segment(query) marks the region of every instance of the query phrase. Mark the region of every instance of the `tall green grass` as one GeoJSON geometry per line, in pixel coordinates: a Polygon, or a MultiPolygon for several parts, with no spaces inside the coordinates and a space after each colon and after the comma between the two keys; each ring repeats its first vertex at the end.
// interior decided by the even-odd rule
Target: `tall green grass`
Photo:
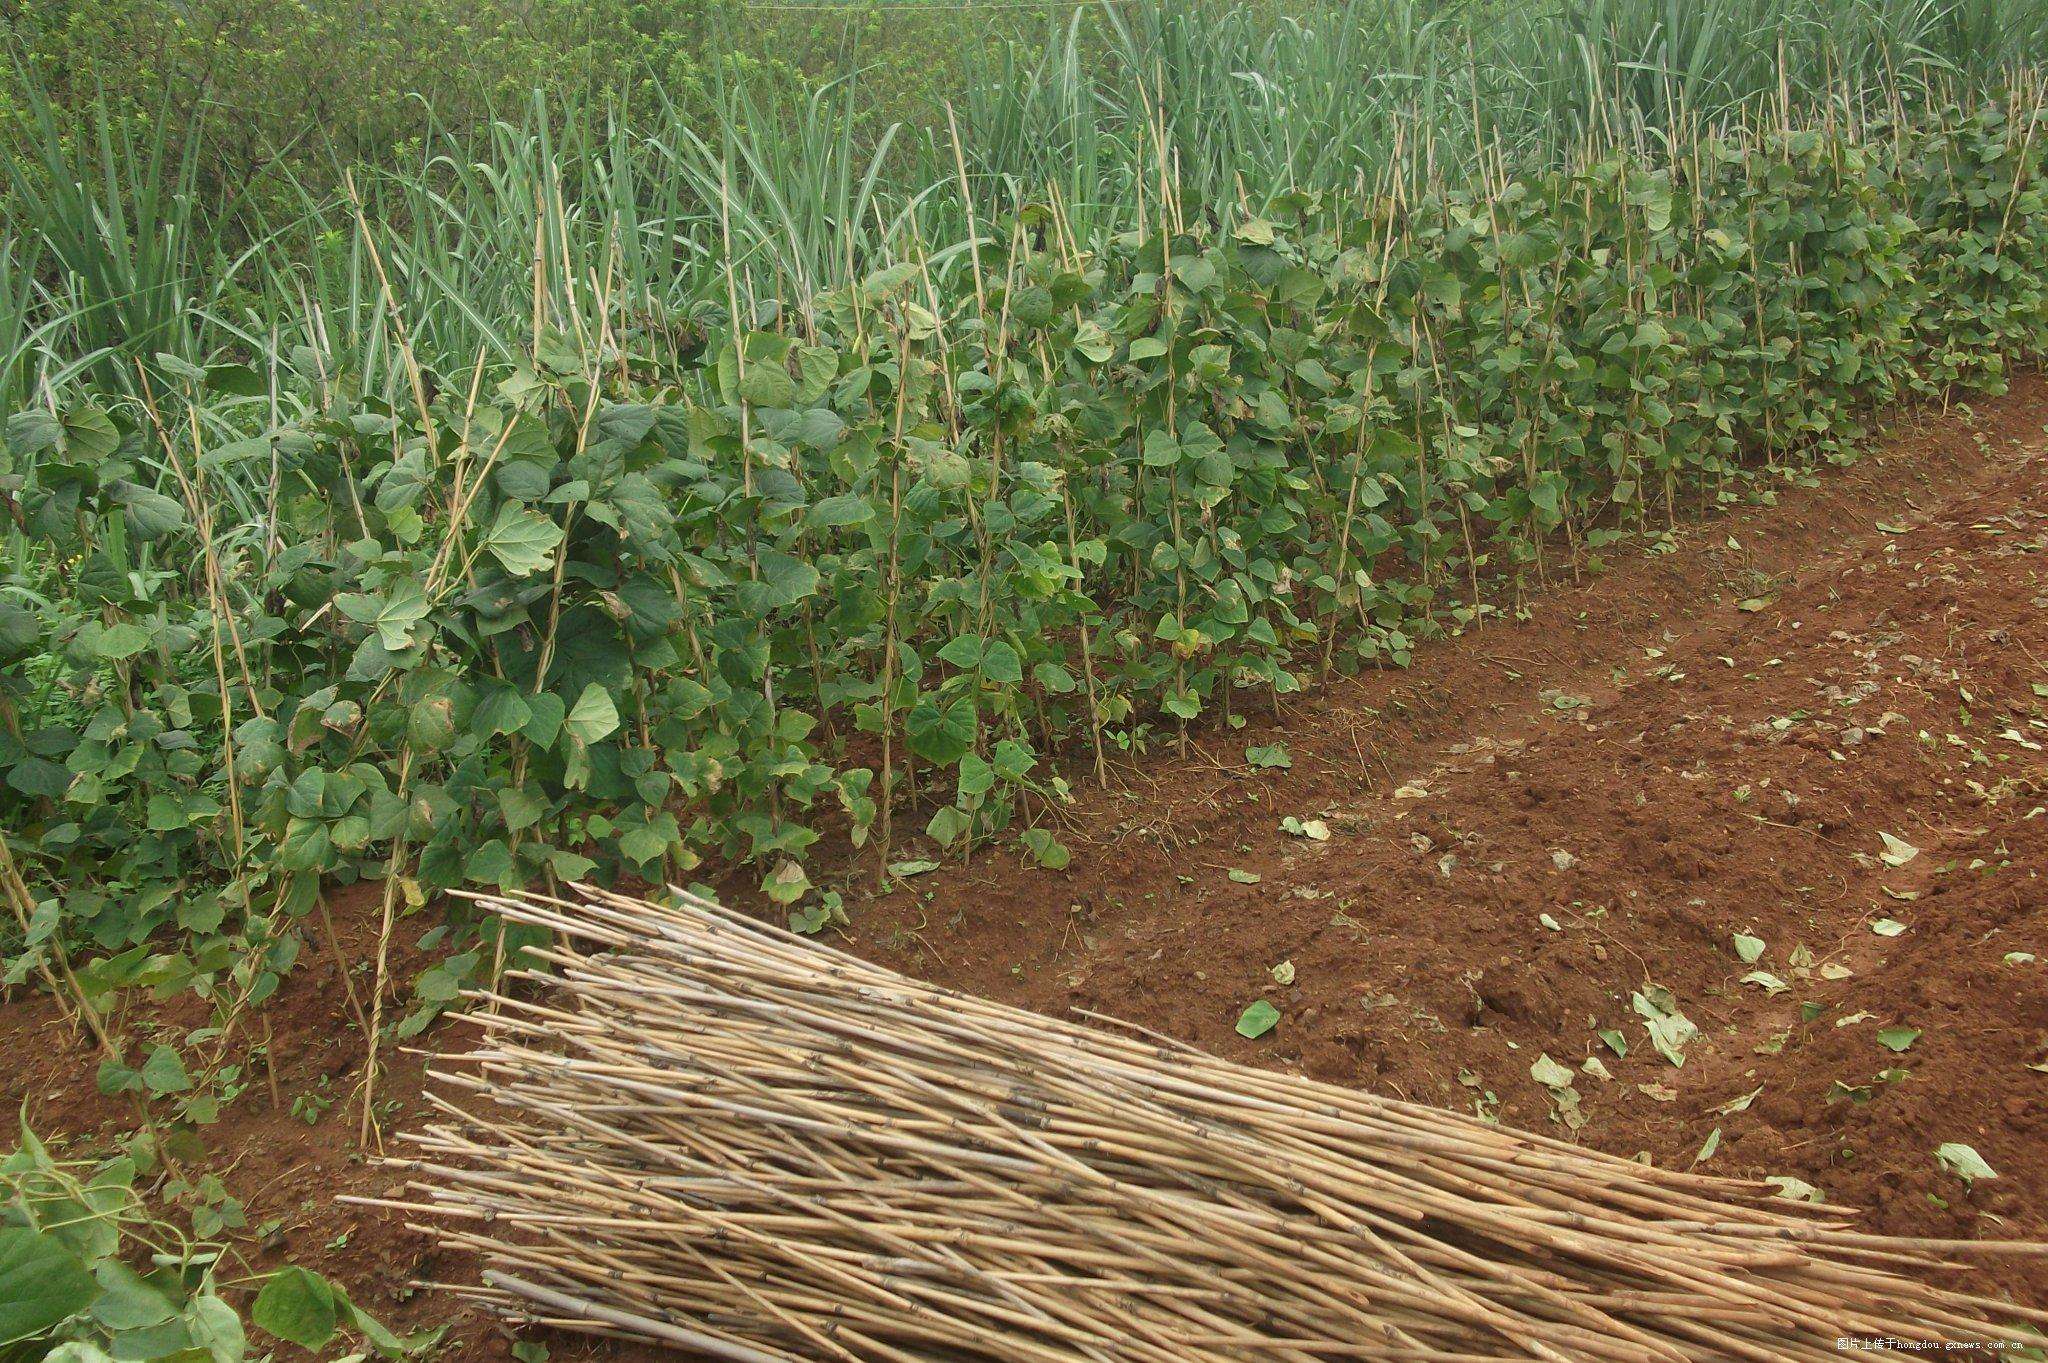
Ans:
{"type": "Polygon", "coordinates": [[[44,91],[23,80],[30,144],[4,159],[8,236],[24,245],[27,279],[4,297],[19,311],[0,324],[0,334],[18,338],[34,330],[50,337],[50,346],[100,382],[119,381],[119,369],[129,358],[158,352],[186,352],[208,234],[221,215],[203,215],[194,193],[199,139],[189,141],[182,156],[171,151],[166,133],[169,110],[141,137],[98,111],[67,125],[44,91]]]}
{"type": "MultiPolygon", "coordinates": [[[[961,15],[962,101],[913,125],[880,125],[858,69],[793,105],[740,81],[717,88],[709,121],[661,91],[632,105],[534,103],[482,128],[439,126],[400,164],[323,167],[303,183],[352,185],[348,192],[304,189],[282,222],[272,194],[261,218],[238,196],[201,196],[204,129],[171,137],[172,108],[150,128],[119,127],[90,109],[68,118],[17,68],[25,142],[7,158],[0,220],[10,247],[0,266],[1,401],[10,409],[77,382],[123,390],[155,355],[260,357],[274,369],[304,366],[396,396],[402,382],[390,317],[401,304],[419,363],[452,374],[528,343],[540,277],[544,320],[574,315],[577,295],[599,287],[679,345],[732,294],[789,307],[868,272],[886,243],[916,236],[942,279],[966,268],[970,219],[1027,200],[1055,201],[1077,239],[1097,242],[1155,216],[1168,181],[1176,213],[1227,218],[1260,211],[1287,195],[1323,196],[1333,213],[1362,192],[1563,164],[1602,144],[1654,145],[1682,130],[1918,101],[1928,89],[1965,96],[2040,55],[2048,0],[1602,0],[1541,6],[1432,0],[1315,0],[1243,7],[1214,0],[1140,0],[1058,11],[1038,43],[981,47],[974,12],[961,15]]],[[[291,178],[290,159],[265,173],[291,178]]]]}

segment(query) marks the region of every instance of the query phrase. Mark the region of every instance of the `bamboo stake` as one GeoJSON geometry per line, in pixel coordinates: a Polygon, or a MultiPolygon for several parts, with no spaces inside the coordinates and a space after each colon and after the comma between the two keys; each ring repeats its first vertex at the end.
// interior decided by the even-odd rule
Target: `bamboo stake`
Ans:
{"type": "Polygon", "coordinates": [[[379,1200],[486,1265],[481,1286],[441,1285],[513,1317],[725,1359],[984,1360],[991,1363],[1529,1359],[1643,1361],[1828,1359],[1839,1337],[1890,1337],[1937,1347],[2025,1342],[2038,1312],[1914,1279],[1966,1255],[2048,1253],[2048,1245],[1892,1238],[1854,1231],[1851,1213],[1776,1199],[1767,1185],[1642,1165],[1468,1116],[1232,1064],[1141,1029],[1050,1019],[918,982],[672,889],[673,907],[579,885],[561,895],[473,896],[491,913],[553,930],[559,943],[462,1019],[480,1038],[460,1069],[431,1072],[440,1120],[409,1137],[405,1197],[379,1200]]]}

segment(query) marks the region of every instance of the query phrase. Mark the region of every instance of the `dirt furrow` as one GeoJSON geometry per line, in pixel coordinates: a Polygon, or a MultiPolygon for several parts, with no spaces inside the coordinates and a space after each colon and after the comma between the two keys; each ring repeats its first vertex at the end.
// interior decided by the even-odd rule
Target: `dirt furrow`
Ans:
{"type": "MultiPolygon", "coordinates": [[[[1122,775],[1121,789],[1085,796],[1067,840],[1098,830],[1064,875],[999,866],[935,873],[855,915],[862,947],[941,980],[1039,1006],[1099,1008],[1248,1059],[1451,1105],[1683,1166],[1705,1155],[1717,1171],[1786,1178],[1832,1200],[1868,1203],[1883,1230],[1947,1236],[2048,1236],[2036,1189],[2048,1174],[2048,760],[2048,390],[2035,379],[1975,410],[1913,420],[1859,465],[1761,506],[1706,520],[1585,584],[1540,594],[1528,617],[1426,648],[1408,673],[1338,684],[1267,724],[1203,735],[1185,758],[1167,744],[1122,775]],[[1663,1004],[1698,1032],[1668,1058],[1655,1047],[1642,1011],[1663,1004]],[[2000,1174],[1971,1186],[1935,1158],[1950,1143],[1970,1145],[2000,1174]],[[1231,1031],[1242,1008],[1261,997],[1281,1009],[1278,1027],[1253,1041],[1231,1031]],[[1284,744],[1290,768],[1254,767],[1245,749],[1284,744]]],[[[2048,1280],[2019,1262],[1994,1273],[2039,1302],[2048,1280]]]]}

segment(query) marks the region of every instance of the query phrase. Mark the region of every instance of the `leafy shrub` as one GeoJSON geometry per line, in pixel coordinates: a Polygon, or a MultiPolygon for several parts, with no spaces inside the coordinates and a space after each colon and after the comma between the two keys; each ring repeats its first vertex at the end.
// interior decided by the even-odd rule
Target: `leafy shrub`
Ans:
{"type": "MultiPolygon", "coordinates": [[[[586,877],[685,878],[707,858],[756,866],[764,894],[814,929],[839,910],[808,870],[810,848],[832,827],[888,863],[898,811],[923,808],[922,833],[958,854],[1012,833],[1040,864],[1065,862],[1042,815],[1068,792],[1058,759],[1141,747],[1193,720],[1275,703],[1329,672],[1407,662],[1416,642],[1494,609],[1487,584],[1546,574],[1549,555],[1672,524],[1689,501],[1743,498],[1816,461],[1849,458],[1878,406],[2002,382],[2009,356],[2039,350],[2048,318],[2037,104],[2024,100],[1700,139],[1478,186],[1277,199],[1262,216],[1158,221],[1083,250],[1055,204],[1022,204],[951,257],[973,265],[942,290],[908,221],[864,280],[784,308],[743,299],[738,277],[700,344],[583,285],[555,291],[522,355],[441,372],[417,361],[393,306],[395,403],[334,380],[334,358],[304,346],[266,371],[165,360],[144,399],[71,400],[9,422],[6,483],[24,545],[0,606],[0,817],[24,871],[9,980],[81,957],[80,990],[200,988],[229,1016],[275,989],[323,883],[377,878],[401,907],[448,889],[586,877]],[[307,416],[273,420],[277,390],[295,393],[307,416]]],[[[488,940],[471,965],[524,945],[488,940]]]]}
{"type": "Polygon", "coordinates": [[[267,1333],[310,1350],[323,1349],[344,1329],[353,1330],[384,1356],[400,1357],[412,1348],[354,1304],[342,1290],[312,1271],[293,1266],[235,1284],[228,1281],[225,1245],[185,1234],[177,1225],[153,1216],[136,1190],[138,1163],[127,1154],[87,1167],[55,1158],[24,1124],[19,1147],[0,1160],[0,1359],[41,1359],[48,1363],[108,1363],[112,1360],[179,1360],[183,1363],[239,1363],[251,1353],[243,1317],[225,1296],[262,1283],[249,1308],[254,1322],[267,1333]]]}

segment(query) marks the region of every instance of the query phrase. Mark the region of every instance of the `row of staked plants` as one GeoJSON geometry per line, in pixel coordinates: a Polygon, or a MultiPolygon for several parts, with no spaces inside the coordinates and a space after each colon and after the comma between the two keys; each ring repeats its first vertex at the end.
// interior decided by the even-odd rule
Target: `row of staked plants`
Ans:
{"type": "MultiPolygon", "coordinates": [[[[1418,642],[1469,624],[1618,537],[1665,534],[1692,508],[1758,496],[1821,462],[1848,459],[1886,405],[1991,388],[2048,337],[2048,236],[2038,87],[2024,82],[2004,98],[1747,126],[1418,190],[1404,173],[1347,193],[1287,194],[1221,219],[1181,205],[1163,172],[1135,228],[1098,241],[1075,232],[1059,199],[970,206],[971,241],[927,243],[907,212],[859,282],[799,300],[755,297],[743,268],[727,273],[725,306],[681,347],[670,324],[615,304],[602,273],[556,278],[543,251],[524,353],[435,366],[408,345],[409,281],[378,270],[400,401],[381,402],[310,345],[258,365],[158,357],[117,395],[54,398],[9,420],[0,483],[18,554],[0,585],[0,884],[11,904],[6,983],[41,981],[93,1016],[125,989],[200,990],[215,1006],[214,1055],[320,933],[323,888],[374,881],[388,923],[448,890],[625,877],[658,884],[743,866],[798,925],[815,931],[843,911],[819,839],[852,843],[861,875],[914,851],[1065,865],[1057,812],[1073,781],[1203,723],[1274,707],[1332,673],[1407,663],[1418,642]]],[[[220,1093],[176,1055],[129,1056],[109,1037],[101,1086],[176,1103],[176,1121],[205,1123],[220,1093]]],[[[517,946],[486,923],[420,987],[403,1035],[517,946]]],[[[382,962],[365,1029],[384,1032],[382,962]]]]}

